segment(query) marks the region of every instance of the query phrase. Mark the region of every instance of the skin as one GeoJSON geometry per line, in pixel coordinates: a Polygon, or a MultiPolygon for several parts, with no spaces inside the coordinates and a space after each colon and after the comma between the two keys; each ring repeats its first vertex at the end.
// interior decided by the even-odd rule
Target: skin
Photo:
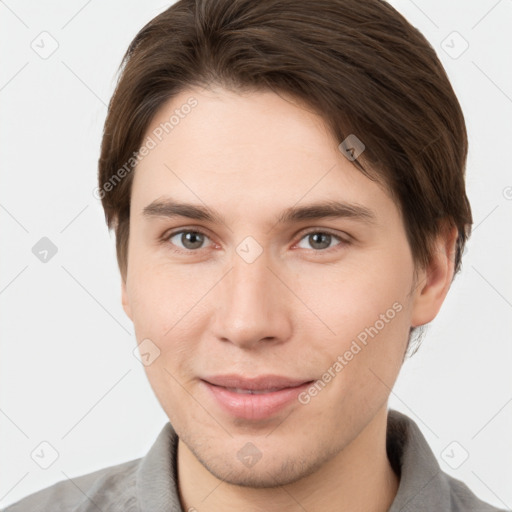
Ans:
{"type": "Polygon", "coordinates": [[[152,388],[180,438],[178,448],[179,491],[184,510],[315,510],[387,511],[400,484],[386,457],[387,400],[403,361],[410,328],[430,322],[437,314],[453,279],[453,254],[456,229],[445,229],[437,240],[430,267],[416,269],[399,209],[383,186],[365,177],[339,150],[321,117],[290,98],[268,91],[237,93],[214,87],[187,89],[163,106],[149,125],[147,137],[193,95],[199,103],[136,167],[132,191],[128,264],[122,286],[122,306],[134,324],[138,344],[147,337],[160,349],[160,356],[145,368],[152,388]],[[397,302],[402,308],[306,405],[295,401],[269,419],[254,421],[234,418],[214,401],[199,380],[203,376],[233,373],[252,377],[269,373],[307,380],[319,380],[362,331],[375,323],[397,302]],[[353,218],[324,218],[276,225],[276,217],[289,206],[302,206],[329,198],[370,208],[376,218],[370,223],[353,218]],[[171,197],[176,200],[214,208],[223,216],[223,223],[179,217],[147,217],[142,210],[153,201],[171,197]],[[263,252],[250,264],[235,249],[248,235],[255,239],[263,252]],[[263,456],[252,468],[242,464],[236,454],[249,441],[263,456]],[[204,232],[192,244],[175,232],[181,229],[204,232]],[[332,239],[311,238],[310,234],[327,232],[332,239]]]}

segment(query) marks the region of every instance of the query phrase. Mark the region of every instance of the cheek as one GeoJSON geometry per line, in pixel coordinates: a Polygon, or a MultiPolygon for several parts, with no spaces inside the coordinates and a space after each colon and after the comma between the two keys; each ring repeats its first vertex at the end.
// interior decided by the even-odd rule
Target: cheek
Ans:
{"type": "Polygon", "coordinates": [[[406,316],[405,312],[410,299],[407,297],[412,281],[412,269],[409,273],[406,261],[392,265],[374,264],[377,262],[361,260],[337,267],[317,266],[312,270],[297,274],[295,290],[297,294],[310,309],[315,312],[326,328],[325,332],[341,340],[351,339],[364,329],[376,324],[381,331],[384,321],[388,332],[390,324],[397,324],[396,318],[406,316]],[[400,316],[396,313],[400,309],[400,316]]]}
{"type": "Polygon", "coordinates": [[[408,296],[412,280],[412,265],[405,257],[392,264],[378,263],[378,259],[370,263],[362,260],[338,270],[326,269],[321,273],[317,273],[314,280],[309,277],[301,278],[300,296],[317,315],[326,327],[317,322],[320,336],[308,336],[308,347],[301,347],[302,353],[307,352],[305,359],[314,362],[319,378],[334,383],[327,386],[329,390],[324,396],[324,400],[354,402],[354,407],[366,403],[376,406],[387,396],[399,372],[407,342],[410,323],[410,300],[408,296]]]}
{"type": "Polygon", "coordinates": [[[187,402],[187,396],[183,391],[183,386],[187,388],[195,376],[194,366],[198,360],[204,359],[205,354],[200,349],[211,315],[211,309],[214,286],[219,279],[212,270],[200,269],[194,265],[182,265],[178,268],[169,265],[141,264],[132,275],[131,301],[133,321],[137,342],[148,339],[158,347],[159,355],[151,365],[145,366],[146,374],[157,397],[166,411],[176,408],[181,401],[187,402]]]}
{"type": "Polygon", "coordinates": [[[135,328],[139,330],[141,335],[152,336],[160,340],[172,336],[172,332],[190,321],[193,316],[195,306],[208,289],[210,278],[192,265],[173,266],[154,263],[149,257],[137,262],[134,257],[131,276],[133,285],[130,289],[130,300],[135,328]]]}
{"type": "Polygon", "coordinates": [[[179,426],[188,413],[182,411],[183,404],[189,403],[190,397],[184,389],[188,387],[193,374],[191,366],[195,359],[203,327],[197,319],[203,316],[201,298],[211,285],[207,282],[201,286],[201,277],[193,273],[191,264],[188,271],[184,266],[177,271],[148,264],[141,264],[131,276],[133,285],[130,290],[130,298],[133,316],[133,321],[137,342],[148,339],[158,347],[158,355],[151,364],[144,367],[148,379],[157,399],[172,421],[179,426]]]}

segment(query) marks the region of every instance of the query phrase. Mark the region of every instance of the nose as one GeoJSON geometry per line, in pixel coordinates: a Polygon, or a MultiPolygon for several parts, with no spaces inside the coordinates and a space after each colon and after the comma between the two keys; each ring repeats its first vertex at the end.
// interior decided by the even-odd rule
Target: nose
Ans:
{"type": "Polygon", "coordinates": [[[292,317],[290,306],[293,302],[289,292],[283,283],[283,276],[279,276],[280,272],[277,268],[269,268],[270,261],[264,253],[250,264],[235,253],[231,270],[220,282],[214,300],[219,302],[214,306],[213,331],[217,339],[247,349],[258,347],[264,342],[268,344],[276,344],[283,343],[291,337],[292,329],[292,317]]]}

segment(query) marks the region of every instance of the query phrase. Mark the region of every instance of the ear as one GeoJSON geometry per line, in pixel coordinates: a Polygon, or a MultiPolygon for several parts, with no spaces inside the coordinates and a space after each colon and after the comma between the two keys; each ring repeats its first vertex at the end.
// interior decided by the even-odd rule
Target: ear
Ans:
{"type": "Polygon", "coordinates": [[[128,295],[127,290],[126,282],[126,278],[122,276],[121,281],[121,285],[122,305],[124,310],[127,316],[133,321],[132,316],[130,304],[128,295]]]}
{"type": "Polygon", "coordinates": [[[415,327],[423,325],[430,322],[436,317],[447,294],[451,284],[454,274],[454,265],[456,244],[458,233],[456,226],[445,226],[435,241],[434,248],[431,261],[426,268],[418,272],[418,276],[413,294],[414,297],[411,321],[411,327],[415,327]]]}

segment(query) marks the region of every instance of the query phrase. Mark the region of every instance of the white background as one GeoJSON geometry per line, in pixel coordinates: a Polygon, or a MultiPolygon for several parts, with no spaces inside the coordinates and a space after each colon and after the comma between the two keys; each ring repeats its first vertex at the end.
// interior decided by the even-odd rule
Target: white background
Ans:
{"type": "MultiPolygon", "coordinates": [[[[148,384],[141,364],[132,353],[136,345],[131,323],[122,310],[113,236],[107,232],[100,203],[93,197],[101,132],[117,69],[126,47],[141,27],[169,4],[157,1],[86,0],[36,2],[0,0],[0,37],[1,41],[0,98],[1,111],[0,138],[0,222],[2,238],[0,266],[0,323],[1,345],[0,372],[0,506],[5,506],[28,494],[63,479],[143,456],[167,420],[148,384]],[[59,458],[45,471],[29,455],[44,440],[57,450],[59,458]],[[60,45],[51,56],[43,60],[30,46],[46,30],[60,45]],[[35,257],[31,248],[43,237],[48,237],[59,250],[46,264],[35,257]]],[[[390,2],[426,35],[444,64],[465,113],[470,141],[467,184],[476,226],[463,261],[463,270],[455,281],[440,315],[431,325],[418,353],[406,362],[390,398],[390,406],[411,416],[422,430],[444,470],[467,483],[479,497],[501,508],[512,508],[512,390],[511,379],[512,345],[512,248],[510,222],[512,218],[512,178],[510,162],[512,99],[512,72],[510,63],[512,8],[511,0],[450,1],[438,0],[397,0],[390,2]],[[467,451],[470,457],[457,469],[449,468],[441,453],[452,441],[455,459],[467,451]],[[463,41],[451,32],[457,31],[470,45],[457,59],[447,55],[461,50],[463,41]]]]}

